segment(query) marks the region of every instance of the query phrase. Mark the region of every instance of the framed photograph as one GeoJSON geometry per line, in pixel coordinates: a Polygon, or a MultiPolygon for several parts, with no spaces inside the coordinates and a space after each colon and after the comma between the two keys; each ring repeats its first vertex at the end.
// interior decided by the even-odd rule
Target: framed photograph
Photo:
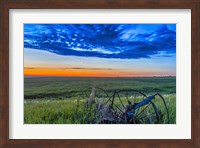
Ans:
{"type": "Polygon", "coordinates": [[[176,124],[176,24],[24,24],[24,124],[176,124]]]}
{"type": "Polygon", "coordinates": [[[29,146],[48,147],[92,147],[96,146],[103,147],[167,147],[199,147],[200,130],[199,125],[199,73],[199,55],[200,26],[199,22],[200,14],[200,1],[143,1],[139,2],[125,1],[89,1],[85,2],[64,0],[58,1],[10,1],[2,0],[1,5],[1,88],[0,113],[1,147],[25,147],[29,146]]]}

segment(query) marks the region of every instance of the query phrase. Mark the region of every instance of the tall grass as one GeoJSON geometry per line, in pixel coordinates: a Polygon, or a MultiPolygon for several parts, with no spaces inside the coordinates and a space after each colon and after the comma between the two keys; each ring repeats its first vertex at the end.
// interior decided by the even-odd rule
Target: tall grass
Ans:
{"type": "MultiPolygon", "coordinates": [[[[158,92],[164,96],[169,112],[169,123],[175,124],[176,122],[176,77],[162,77],[140,78],[84,78],[54,77],[39,77],[29,78],[25,77],[24,82],[25,87],[24,94],[25,101],[24,106],[24,123],[27,124],[91,124],[98,123],[99,115],[95,105],[87,109],[85,106],[86,97],[79,98],[77,97],[82,95],[82,93],[90,87],[98,87],[106,89],[108,92],[111,91],[110,96],[113,90],[121,90],[132,89],[139,90],[147,95],[152,95],[158,92]]],[[[155,99],[155,105],[159,108],[161,113],[165,114],[163,103],[160,99],[155,99]]],[[[97,93],[105,96],[99,98],[105,100],[107,100],[105,93],[101,92],[97,93]]],[[[162,123],[167,123],[167,119],[166,116],[163,116],[162,123]]],[[[126,99],[122,97],[122,101],[126,104],[126,99]]],[[[115,99],[115,103],[119,105],[119,100],[115,99]]],[[[153,112],[150,109],[149,112],[153,112]]]]}
{"type": "MultiPolygon", "coordinates": [[[[41,100],[42,99],[36,99],[32,100],[26,100],[24,106],[24,123],[27,124],[94,124],[98,122],[99,114],[96,109],[96,106],[94,105],[90,107],[85,107],[85,100],[78,100],[74,99],[69,100],[65,99],[61,100],[53,99],[49,100],[45,99],[41,100]]],[[[167,95],[164,95],[168,109],[169,113],[169,123],[171,124],[175,124],[176,122],[176,98],[175,94],[171,94],[167,95]]],[[[162,122],[163,124],[167,123],[166,113],[163,102],[162,103],[161,99],[156,98],[154,101],[157,106],[164,115],[165,115],[162,122]]]]}

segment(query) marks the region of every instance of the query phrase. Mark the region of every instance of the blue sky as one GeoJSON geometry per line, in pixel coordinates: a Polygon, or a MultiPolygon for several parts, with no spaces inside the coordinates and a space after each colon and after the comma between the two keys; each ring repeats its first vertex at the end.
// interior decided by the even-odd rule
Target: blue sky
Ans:
{"type": "Polygon", "coordinates": [[[156,72],[151,75],[156,75],[157,72],[160,75],[170,74],[175,76],[176,66],[176,24],[24,24],[24,38],[25,60],[25,67],[45,67],[54,67],[54,65],[63,65],[59,67],[63,67],[78,68],[96,68],[94,67],[102,68],[106,67],[109,69],[124,69],[136,71],[142,67],[144,70],[150,68],[156,72]],[[110,66],[106,66],[106,61],[108,61],[110,66]],[[86,65],[88,59],[91,63],[86,65]],[[85,62],[80,63],[83,58],[85,62]],[[50,59],[54,58],[53,63],[50,59]],[[71,58],[71,62],[67,60],[71,58]]]}

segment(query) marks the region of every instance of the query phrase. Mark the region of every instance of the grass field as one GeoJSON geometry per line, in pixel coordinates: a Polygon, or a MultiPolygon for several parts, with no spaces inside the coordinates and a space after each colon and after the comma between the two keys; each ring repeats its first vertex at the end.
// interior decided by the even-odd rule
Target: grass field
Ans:
{"type": "MultiPolygon", "coordinates": [[[[134,89],[139,90],[143,92],[147,95],[152,95],[158,92],[158,93],[162,94],[166,101],[167,106],[169,111],[170,123],[172,124],[176,123],[176,77],[162,77],[140,78],[94,78],[54,77],[25,77],[24,82],[24,123],[27,124],[88,124],[95,123],[96,118],[98,117],[98,113],[94,110],[94,106],[88,110],[84,109],[83,105],[86,100],[82,97],[79,101],[79,107],[77,107],[77,100],[81,93],[89,88],[94,87],[99,87],[110,91],[115,90],[119,90],[134,89]]],[[[161,101],[155,99],[156,105],[160,108],[161,112],[164,112],[164,107],[161,101]]],[[[167,123],[165,119],[163,119],[163,123],[167,123]]]]}

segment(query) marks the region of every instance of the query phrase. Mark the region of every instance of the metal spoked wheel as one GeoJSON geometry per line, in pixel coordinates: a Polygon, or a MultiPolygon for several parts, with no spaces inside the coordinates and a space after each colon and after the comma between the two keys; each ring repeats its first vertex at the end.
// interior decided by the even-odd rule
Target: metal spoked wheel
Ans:
{"type": "Polygon", "coordinates": [[[153,101],[151,101],[148,103],[136,109],[133,107],[135,106],[146,99],[147,98],[146,94],[143,93],[137,90],[122,90],[120,91],[115,92],[113,102],[113,107],[119,115],[120,120],[119,118],[120,123],[135,124],[148,124],[159,123],[160,117],[159,111],[157,107],[153,101]]]}
{"type": "Polygon", "coordinates": [[[169,115],[165,100],[164,100],[163,96],[158,93],[154,95],[150,96],[148,96],[142,92],[137,90],[106,90],[102,88],[94,87],[96,88],[93,87],[84,92],[85,96],[87,96],[86,99],[86,104],[85,109],[91,111],[95,112],[96,120],[95,118],[95,123],[108,124],[152,124],[169,123],[169,115]],[[160,108],[156,107],[159,106],[160,108]]]}

